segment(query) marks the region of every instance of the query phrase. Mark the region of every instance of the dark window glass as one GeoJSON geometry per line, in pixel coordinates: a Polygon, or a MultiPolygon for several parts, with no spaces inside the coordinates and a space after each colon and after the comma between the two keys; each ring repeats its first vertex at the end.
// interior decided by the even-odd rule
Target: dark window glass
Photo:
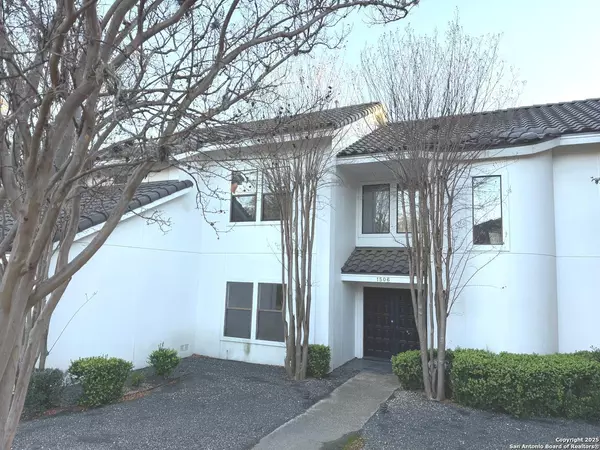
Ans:
{"type": "Polygon", "coordinates": [[[390,227],[390,187],[387,183],[382,185],[373,185],[363,186],[362,211],[362,234],[376,234],[389,233],[390,227]]]}
{"type": "Polygon", "coordinates": [[[501,176],[482,176],[480,177],[473,177],[472,181],[473,201],[473,245],[498,245],[503,243],[502,204],[502,197],[501,176]]]}
{"type": "Polygon", "coordinates": [[[281,221],[281,211],[277,199],[274,194],[263,194],[262,199],[262,210],[261,221],[281,221]]]}
{"type": "Polygon", "coordinates": [[[276,341],[283,342],[284,338],[284,327],[282,314],[283,294],[283,288],[281,284],[259,283],[258,299],[257,322],[257,339],[262,340],[276,341]]]}
{"type": "Polygon", "coordinates": [[[410,232],[410,208],[409,197],[407,193],[403,191],[398,187],[397,194],[397,233],[401,233],[410,232]],[[404,207],[402,206],[404,201],[404,207]]]}
{"type": "Polygon", "coordinates": [[[256,196],[254,195],[252,196],[232,196],[231,211],[231,222],[248,222],[256,220],[256,196]]]}
{"type": "Polygon", "coordinates": [[[230,218],[231,222],[247,222],[256,220],[256,187],[257,171],[251,171],[244,172],[240,171],[233,171],[231,178],[231,211],[230,218]]]}
{"type": "Polygon", "coordinates": [[[227,282],[226,312],[225,317],[225,328],[224,335],[229,337],[250,338],[251,330],[252,302],[253,284],[249,283],[227,282]]]}

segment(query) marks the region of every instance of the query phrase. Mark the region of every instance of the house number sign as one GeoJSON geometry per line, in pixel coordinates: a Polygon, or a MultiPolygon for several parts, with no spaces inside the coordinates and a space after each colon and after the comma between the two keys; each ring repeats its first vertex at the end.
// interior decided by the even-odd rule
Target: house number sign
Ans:
{"type": "Polygon", "coordinates": [[[377,282],[389,283],[391,281],[390,278],[391,277],[381,276],[377,276],[376,279],[377,282]]]}

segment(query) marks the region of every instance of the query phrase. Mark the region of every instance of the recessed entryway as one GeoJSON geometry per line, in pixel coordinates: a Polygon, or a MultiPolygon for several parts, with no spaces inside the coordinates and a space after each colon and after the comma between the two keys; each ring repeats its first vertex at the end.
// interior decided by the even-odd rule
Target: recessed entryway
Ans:
{"type": "Polygon", "coordinates": [[[403,351],[419,349],[418,333],[416,328],[410,292],[408,289],[363,287],[364,299],[363,303],[364,307],[363,353],[365,357],[389,359],[393,355],[403,351]]]}

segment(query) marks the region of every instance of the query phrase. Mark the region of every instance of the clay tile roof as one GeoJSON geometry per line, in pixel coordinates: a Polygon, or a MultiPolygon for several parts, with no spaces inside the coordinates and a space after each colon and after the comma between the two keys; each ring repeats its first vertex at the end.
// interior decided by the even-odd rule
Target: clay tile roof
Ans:
{"type": "Polygon", "coordinates": [[[222,142],[237,141],[246,139],[264,137],[311,130],[334,129],[340,128],[365,117],[382,105],[377,102],[373,102],[299,114],[294,116],[285,116],[237,124],[231,124],[198,129],[195,133],[200,145],[222,142]]]}
{"type": "MultiPolygon", "coordinates": [[[[591,132],[600,132],[600,98],[522,107],[456,116],[461,122],[461,126],[457,133],[456,139],[466,146],[470,144],[484,145],[489,148],[496,148],[532,144],[564,135],[591,132]]],[[[380,127],[340,152],[338,156],[364,155],[388,151],[402,145],[402,128],[407,126],[400,121],[380,127]]],[[[425,130],[431,122],[431,129],[442,120],[433,118],[422,122],[425,130]]]]}
{"type": "MultiPolygon", "coordinates": [[[[81,207],[81,212],[78,230],[80,232],[106,221],[115,206],[120,198],[121,192],[123,186],[117,185],[102,187],[96,187],[92,190],[86,191],[82,194],[81,207]]],[[[194,184],[189,180],[183,181],[162,181],[143,183],[139,186],[135,193],[133,198],[129,204],[127,211],[131,211],[173,194],[184,189],[191,187],[194,184]]],[[[13,218],[8,211],[4,210],[0,212],[0,214],[4,214],[3,221],[0,221],[0,239],[4,237],[11,227],[13,222],[13,218]]]]}
{"type": "Polygon", "coordinates": [[[394,247],[390,248],[386,247],[356,247],[343,266],[341,272],[348,274],[380,274],[409,275],[408,258],[405,248],[394,247]]]}

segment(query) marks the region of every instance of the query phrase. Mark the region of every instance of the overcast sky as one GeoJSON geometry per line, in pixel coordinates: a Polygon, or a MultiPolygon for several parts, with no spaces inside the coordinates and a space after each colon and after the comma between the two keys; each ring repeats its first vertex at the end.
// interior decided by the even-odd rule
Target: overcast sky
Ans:
{"type": "Polygon", "coordinates": [[[502,56],[508,64],[518,69],[521,79],[525,80],[526,84],[518,101],[519,106],[600,97],[600,0],[421,0],[420,5],[412,10],[408,17],[400,22],[383,27],[366,25],[355,15],[353,30],[349,38],[344,57],[347,64],[357,64],[359,53],[366,43],[374,43],[385,30],[403,29],[409,24],[419,33],[433,31],[436,27],[443,32],[458,8],[461,23],[468,34],[502,33],[501,48],[502,56]]]}

